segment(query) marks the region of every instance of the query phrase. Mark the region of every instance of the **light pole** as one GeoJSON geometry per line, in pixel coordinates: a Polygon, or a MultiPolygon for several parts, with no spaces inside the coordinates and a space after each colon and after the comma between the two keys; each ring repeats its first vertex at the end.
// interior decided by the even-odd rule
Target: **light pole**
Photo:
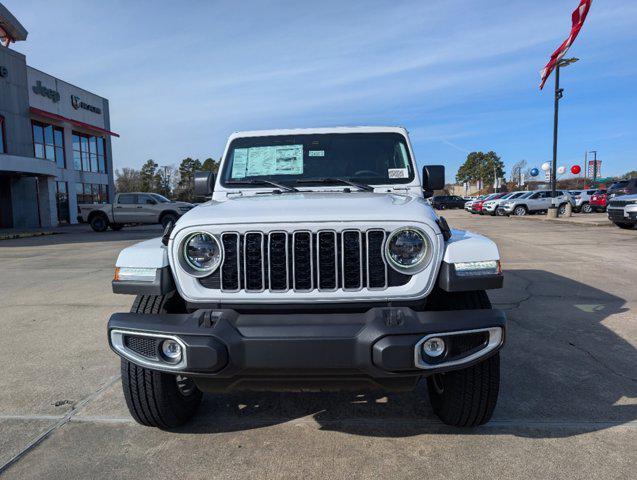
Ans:
{"type": "Polygon", "coordinates": [[[591,151],[587,153],[591,153],[594,155],[593,166],[593,183],[597,182],[596,181],[597,173],[597,151],[591,151]]]}
{"type": "MultiPolygon", "coordinates": [[[[563,95],[563,90],[559,85],[560,68],[565,67],[579,60],[576,58],[570,58],[566,59],[562,59],[558,61],[555,70],[554,115],[553,146],[553,155],[551,173],[551,194],[552,198],[556,198],[556,186],[557,164],[557,150],[558,128],[558,117],[559,101],[563,95]]],[[[551,208],[555,208],[555,205],[551,205],[551,208]]]]}

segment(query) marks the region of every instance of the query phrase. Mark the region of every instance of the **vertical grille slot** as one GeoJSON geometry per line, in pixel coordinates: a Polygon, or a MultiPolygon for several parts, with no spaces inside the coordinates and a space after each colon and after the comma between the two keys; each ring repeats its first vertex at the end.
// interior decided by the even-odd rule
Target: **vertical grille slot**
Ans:
{"type": "Polygon", "coordinates": [[[224,251],[224,261],[221,270],[221,290],[229,292],[235,292],[240,290],[239,275],[240,277],[240,259],[239,255],[240,249],[240,238],[238,233],[224,233],[221,238],[224,251]]]}
{"type": "Polygon", "coordinates": [[[346,230],[341,235],[342,249],[342,285],[345,290],[358,290],[362,288],[363,284],[362,247],[362,236],[360,231],[346,230]]]}
{"type": "Polygon", "coordinates": [[[265,290],[264,245],[264,235],[260,232],[250,232],[245,234],[244,241],[244,260],[245,290],[256,292],[265,290]]]}
{"type": "Polygon", "coordinates": [[[313,288],[313,245],[311,232],[298,231],[293,234],[292,260],[293,266],[293,289],[299,291],[311,291],[313,288]]]}
{"type": "Polygon", "coordinates": [[[317,281],[319,290],[336,290],[338,285],[337,283],[338,265],[337,253],[338,249],[337,244],[337,236],[335,231],[319,231],[317,235],[317,281]]]}
{"type": "Polygon", "coordinates": [[[273,232],[269,234],[268,243],[268,253],[269,267],[268,271],[269,277],[269,289],[272,291],[287,291],[289,287],[288,278],[288,246],[287,233],[283,232],[273,232]]]}
{"type": "Polygon", "coordinates": [[[383,249],[385,238],[385,232],[382,230],[369,230],[366,235],[367,237],[367,247],[366,251],[367,255],[367,287],[371,289],[383,289],[387,287],[388,280],[387,273],[387,267],[383,258],[383,249]]]}

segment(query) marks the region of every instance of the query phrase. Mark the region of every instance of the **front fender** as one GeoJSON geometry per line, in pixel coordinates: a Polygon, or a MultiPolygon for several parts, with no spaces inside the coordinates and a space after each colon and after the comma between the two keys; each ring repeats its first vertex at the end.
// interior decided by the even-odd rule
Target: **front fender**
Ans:
{"type": "Polygon", "coordinates": [[[446,243],[442,262],[438,278],[438,286],[448,292],[482,290],[501,288],[503,284],[503,277],[499,267],[496,273],[491,272],[477,273],[468,276],[462,275],[456,271],[455,263],[494,261],[500,261],[499,251],[495,242],[484,236],[471,232],[460,230],[452,230],[452,236],[446,243]]]}
{"type": "Polygon", "coordinates": [[[116,267],[120,269],[127,268],[133,268],[156,269],[154,277],[151,281],[130,280],[114,279],[112,283],[113,292],[120,294],[145,295],[163,295],[169,293],[175,289],[174,281],[168,260],[167,249],[163,244],[161,237],[141,242],[128,247],[121,251],[116,262],[116,267]]]}

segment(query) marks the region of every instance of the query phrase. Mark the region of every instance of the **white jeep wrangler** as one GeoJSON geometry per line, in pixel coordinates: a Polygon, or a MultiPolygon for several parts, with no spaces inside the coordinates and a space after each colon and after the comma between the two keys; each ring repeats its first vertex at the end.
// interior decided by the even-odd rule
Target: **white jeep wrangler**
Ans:
{"type": "Polygon", "coordinates": [[[505,341],[505,313],[492,308],[485,290],[502,286],[503,281],[497,245],[481,235],[449,228],[443,218],[438,217],[424,199],[444,186],[444,166],[428,166],[418,171],[406,129],[391,127],[360,127],[263,131],[234,133],[228,141],[218,175],[199,172],[195,180],[195,191],[213,198],[185,214],[160,237],[123,249],[117,261],[113,292],[137,295],[130,313],[112,314],[108,324],[109,345],[121,358],[123,392],[131,415],[141,424],[166,428],[178,426],[193,416],[205,391],[262,390],[307,391],[381,389],[397,391],[411,390],[425,378],[433,409],[446,424],[471,427],[489,421],[497,401],[500,377],[499,351],[505,341]]]}

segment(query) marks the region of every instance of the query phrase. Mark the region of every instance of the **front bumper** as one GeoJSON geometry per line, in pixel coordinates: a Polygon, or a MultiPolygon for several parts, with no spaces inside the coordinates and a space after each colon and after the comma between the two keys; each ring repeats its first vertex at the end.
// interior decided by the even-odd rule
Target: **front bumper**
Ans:
{"type": "Polygon", "coordinates": [[[467,367],[495,353],[504,345],[506,322],[505,315],[501,310],[416,311],[407,307],[377,307],[362,313],[320,314],[241,314],[233,310],[199,310],[191,314],[151,314],[119,313],[112,315],[108,323],[109,344],[116,353],[134,363],[156,370],[187,374],[199,384],[213,379],[226,390],[239,387],[244,383],[269,379],[306,379],[364,378],[379,386],[391,385],[394,380],[407,379],[410,384],[420,376],[467,367]],[[160,343],[164,337],[177,340],[183,348],[183,361],[173,366],[157,357],[154,361],[126,347],[129,337],[152,339],[160,343]],[[449,348],[440,359],[428,359],[421,356],[419,342],[433,334],[442,337],[449,348]]]}
{"type": "Polygon", "coordinates": [[[607,208],[608,217],[611,221],[616,222],[633,222],[637,221],[637,209],[631,206],[630,210],[626,207],[622,208],[607,208]]]}

